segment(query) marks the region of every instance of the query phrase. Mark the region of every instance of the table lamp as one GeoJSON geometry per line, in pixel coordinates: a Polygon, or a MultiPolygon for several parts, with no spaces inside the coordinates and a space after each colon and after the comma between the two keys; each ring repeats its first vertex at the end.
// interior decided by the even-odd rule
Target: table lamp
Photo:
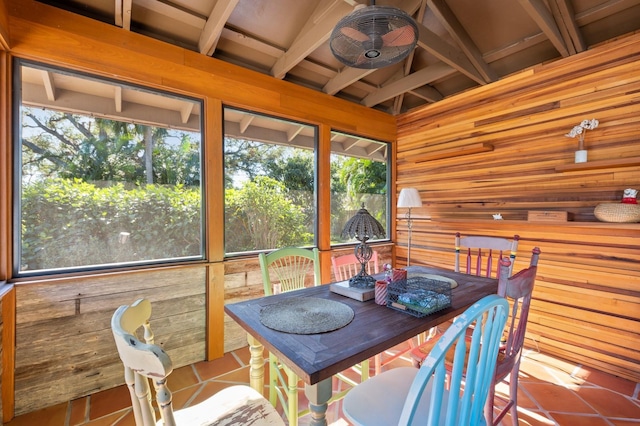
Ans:
{"type": "Polygon", "coordinates": [[[372,249],[365,243],[372,238],[381,238],[386,236],[386,232],[383,227],[365,208],[363,203],[361,209],[352,217],[348,220],[343,229],[341,236],[344,238],[348,237],[357,239],[360,243],[355,247],[354,252],[356,258],[361,265],[360,273],[349,279],[349,286],[359,288],[374,288],[375,284],[375,278],[371,277],[366,271],[366,266],[370,259],[373,253],[372,249]]]}
{"type": "Polygon", "coordinates": [[[408,210],[405,216],[407,220],[408,232],[408,241],[407,246],[408,250],[407,257],[407,266],[410,266],[411,247],[412,225],[411,213],[411,209],[414,208],[422,207],[422,201],[419,193],[417,189],[413,188],[405,188],[400,191],[397,206],[397,208],[407,208],[408,210]]]}

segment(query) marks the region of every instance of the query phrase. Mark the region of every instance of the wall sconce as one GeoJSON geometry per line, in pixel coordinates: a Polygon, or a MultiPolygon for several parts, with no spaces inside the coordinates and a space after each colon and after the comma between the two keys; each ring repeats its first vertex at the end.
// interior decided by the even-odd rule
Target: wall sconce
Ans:
{"type": "Polygon", "coordinates": [[[366,266],[372,256],[373,251],[366,243],[369,239],[378,237],[379,238],[385,237],[386,233],[383,227],[365,208],[363,203],[361,208],[353,217],[349,219],[345,225],[341,235],[344,238],[348,237],[356,239],[361,242],[355,247],[354,252],[356,258],[361,265],[361,271],[349,280],[349,286],[359,288],[374,288],[375,284],[375,279],[366,273],[366,266]]]}
{"type": "Polygon", "coordinates": [[[407,266],[410,266],[411,246],[412,227],[411,210],[413,208],[417,208],[422,207],[422,201],[419,193],[417,189],[413,188],[405,188],[401,190],[398,200],[397,208],[407,208],[408,210],[405,216],[407,220],[408,230],[408,243],[407,266]]]}

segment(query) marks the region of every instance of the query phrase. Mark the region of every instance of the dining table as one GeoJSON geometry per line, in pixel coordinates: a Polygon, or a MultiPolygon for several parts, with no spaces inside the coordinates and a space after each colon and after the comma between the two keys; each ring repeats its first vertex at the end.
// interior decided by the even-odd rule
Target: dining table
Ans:
{"type": "Polygon", "coordinates": [[[457,285],[451,285],[450,306],[422,317],[415,316],[377,303],[373,300],[361,301],[332,292],[327,284],[302,289],[225,305],[225,312],[247,331],[250,354],[250,385],[262,394],[264,387],[264,348],[274,354],[305,383],[305,394],[309,401],[310,425],[326,425],[326,408],[333,393],[331,377],[349,368],[429,330],[461,314],[471,305],[487,295],[497,293],[498,279],[460,273],[445,269],[423,266],[410,266],[405,268],[410,276],[424,274],[443,277],[457,285]],[[281,331],[263,324],[263,313],[271,307],[276,307],[290,299],[301,300],[298,298],[313,298],[342,303],[352,309],[353,317],[348,324],[331,331],[308,334],[281,331]]]}

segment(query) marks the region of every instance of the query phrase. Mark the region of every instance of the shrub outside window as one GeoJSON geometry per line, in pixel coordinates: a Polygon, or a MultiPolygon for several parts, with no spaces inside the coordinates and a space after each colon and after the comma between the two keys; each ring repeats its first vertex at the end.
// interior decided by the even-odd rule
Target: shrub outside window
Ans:
{"type": "Polygon", "coordinates": [[[389,236],[389,205],[388,192],[390,176],[389,157],[389,144],[387,143],[357,136],[333,131],[331,139],[332,143],[331,156],[331,238],[332,244],[346,243],[354,240],[341,237],[342,230],[347,221],[364,205],[371,215],[379,221],[389,236]]]}
{"type": "Polygon", "coordinates": [[[31,63],[18,62],[16,68],[15,93],[19,94],[15,117],[16,140],[15,239],[14,270],[16,276],[197,259],[203,259],[203,228],[201,103],[196,100],[132,86],[31,63]]]}
{"type": "Polygon", "coordinates": [[[315,246],[317,209],[316,204],[316,127],[296,122],[226,107],[224,113],[225,217],[225,251],[226,255],[268,250],[289,246],[306,247],[315,246]]]}

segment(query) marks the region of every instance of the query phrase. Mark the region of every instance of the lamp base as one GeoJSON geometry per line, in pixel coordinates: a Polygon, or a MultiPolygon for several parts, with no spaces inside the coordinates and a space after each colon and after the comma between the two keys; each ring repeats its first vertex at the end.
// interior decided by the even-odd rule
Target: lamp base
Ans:
{"type": "Polygon", "coordinates": [[[349,287],[352,287],[366,289],[374,289],[376,280],[372,276],[366,275],[361,275],[359,274],[349,279],[349,287]]]}

